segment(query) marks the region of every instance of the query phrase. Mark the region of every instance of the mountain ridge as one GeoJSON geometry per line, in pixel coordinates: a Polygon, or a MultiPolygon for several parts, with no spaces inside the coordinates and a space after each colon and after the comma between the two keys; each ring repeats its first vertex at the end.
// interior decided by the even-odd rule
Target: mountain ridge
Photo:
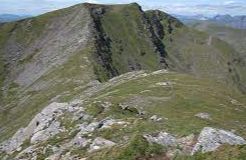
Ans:
{"type": "Polygon", "coordinates": [[[186,15],[176,15],[174,14],[173,16],[178,18],[179,19],[184,23],[186,24],[195,23],[197,21],[205,21],[217,24],[218,25],[230,27],[237,29],[246,29],[245,22],[245,15],[237,15],[233,16],[229,15],[216,15],[212,17],[208,17],[204,15],[184,16],[186,15]]]}
{"type": "MultiPolygon", "coordinates": [[[[85,3],[77,5],[69,8],[48,13],[37,17],[15,22],[4,24],[1,28],[2,37],[0,38],[1,50],[1,56],[5,56],[5,67],[0,67],[6,75],[5,78],[1,73],[3,90],[2,103],[6,101],[5,105],[17,97],[12,92],[23,92],[23,89],[27,93],[45,91],[49,88],[54,88],[52,94],[54,96],[56,90],[64,89],[70,85],[74,86],[83,85],[97,79],[101,81],[105,81],[112,77],[129,71],[142,69],[149,70],[153,70],[160,69],[160,64],[168,64],[169,69],[192,74],[198,76],[211,77],[226,82],[233,83],[228,76],[231,77],[227,62],[232,61],[233,48],[224,55],[223,47],[231,48],[226,44],[215,39],[212,40],[218,44],[207,46],[208,35],[191,30],[187,28],[181,23],[174,18],[160,11],[154,11],[142,12],[140,6],[135,3],[126,5],[98,5],[85,3]],[[209,52],[213,52],[217,54],[220,60],[212,58],[209,52]],[[62,85],[67,82],[68,77],[72,78],[68,84],[62,85]],[[214,62],[224,64],[217,67],[214,62]],[[200,55],[195,51],[199,48],[200,55]],[[90,14],[95,14],[94,20],[90,14]],[[196,61],[191,58],[195,57],[196,61]],[[211,65],[207,65],[208,61],[211,65]]],[[[232,68],[230,70],[237,78],[239,74],[232,68]]],[[[230,63],[230,67],[233,67],[234,63],[230,63]]]]}
{"type": "Polygon", "coordinates": [[[210,20],[216,23],[228,26],[239,29],[246,29],[246,16],[244,15],[233,16],[227,15],[218,15],[216,16],[210,20]]]}
{"type": "MultiPolygon", "coordinates": [[[[192,105],[199,105],[201,113],[208,105],[214,115],[218,115],[210,108],[217,107],[225,100],[227,105],[235,107],[239,104],[239,110],[243,110],[243,94],[237,90],[243,90],[244,81],[243,76],[245,66],[237,61],[238,55],[237,51],[227,43],[217,38],[187,27],[175,18],[163,12],[155,10],[144,12],[139,5],[135,3],[122,5],[100,5],[85,3],[16,22],[0,24],[0,46],[1,64],[0,70],[1,80],[1,111],[0,120],[1,132],[0,142],[9,139],[21,127],[25,128],[36,114],[41,113],[44,108],[53,102],[68,103],[75,99],[86,101],[87,96],[91,98],[85,108],[95,120],[100,121],[102,117],[116,115],[127,119],[139,111],[133,108],[124,107],[124,100],[129,101],[129,105],[143,105],[150,104],[140,97],[146,96],[153,106],[153,110],[147,107],[151,114],[157,114],[156,110],[162,110],[160,104],[165,101],[172,114],[186,118],[173,112],[172,107],[182,106],[192,110],[192,114],[196,114],[192,105]],[[113,106],[104,116],[100,103],[99,107],[92,101],[111,94],[113,106]],[[136,96],[136,102],[130,98],[131,94],[136,96]],[[137,73],[138,70],[147,70],[147,73],[137,73]],[[122,91],[121,95],[117,95],[117,87],[122,91]],[[156,70],[161,73],[160,77],[155,75],[156,70]],[[125,111],[121,111],[117,106],[123,106],[125,111]],[[206,95],[209,99],[207,103],[204,99],[206,95]],[[174,88],[175,94],[169,95],[174,88]],[[218,91],[212,88],[217,85],[218,91]],[[219,91],[226,93],[225,97],[219,91]],[[117,81],[122,82],[119,87],[117,81]],[[202,91],[208,93],[203,96],[202,91]],[[140,79],[135,81],[134,76],[140,79]],[[141,87],[146,88],[142,92],[141,87]],[[190,98],[194,95],[194,100],[190,98]],[[196,85],[200,88],[195,89],[196,85]]],[[[193,129],[197,132],[200,127],[186,127],[179,122],[180,128],[168,128],[172,130],[188,133],[188,130],[193,129]]],[[[228,116],[236,120],[236,112],[232,111],[228,116]]],[[[143,128],[146,124],[150,132],[149,121],[143,121],[143,128]]],[[[225,127],[218,119],[216,127],[225,127]]],[[[241,134],[244,130],[239,125],[236,126],[241,134]]],[[[67,120],[61,124],[69,125],[71,121],[67,120]]],[[[28,139],[23,145],[31,146],[28,139]]],[[[244,122],[244,118],[240,116],[240,123],[244,122]]],[[[170,125],[178,121],[174,118],[170,125]]],[[[204,128],[206,123],[199,121],[204,128]]],[[[80,101],[77,105],[85,105],[80,101]]],[[[230,127],[233,123],[227,122],[230,127]]],[[[162,117],[166,114],[163,110],[162,117]]],[[[55,126],[59,123],[54,122],[55,126]]],[[[38,127],[40,122],[36,123],[38,127]]],[[[64,130],[67,136],[69,134],[64,130]]]]}

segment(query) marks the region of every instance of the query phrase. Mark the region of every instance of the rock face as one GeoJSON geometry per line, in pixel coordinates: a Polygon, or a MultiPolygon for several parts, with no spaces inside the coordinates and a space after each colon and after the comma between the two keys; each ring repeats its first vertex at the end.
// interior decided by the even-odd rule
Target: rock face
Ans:
{"type": "Polygon", "coordinates": [[[192,155],[197,152],[200,151],[204,152],[202,153],[213,151],[223,144],[237,145],[241,145],[246,144],[246,142],[243,138],[236,135],[228,131],[216,129],[209,127],[205,127],[201,132],[199,136],[197,144],[194,147],[192,151],[192,155]]]}
{"type": "Polygon", "coordinates": [[[152,143],[156,143],[164,146],[176,146],[177,142],[176,143],[176,138],[170,134],[166,132],[160,132],[157,136],[145,135],[144,136],[148,141],[152,143]]]}
{"type": "Polygon", "coordinates": [[[202,119],[211,120],[211,118],[210,114],[206,113],[199,113],[194,116],[198,117],[202,119]]]}
{"type": "Polygon", "coordinates": [[[51,137],[65,130],[62,127],[61,129],[60,122],[55,122],[55,121],[53,122],[49,125],[47,129],[41,130],[37,132],[32,136],[31,141],[32,144],[39,142],[45,141],[49,139],[51,137]]]}
{"type": "Polygon", "coordinates": [[[117,144],[113,142],[100,137],[97,137],[90,146],[90,150],[88,151],[92,152],[96,150],[102,149],[104,148],[111,147],[117,144]]]}
{"type": "Polygon", "coordinates": [[[103,129],[110,128],[113,126],[116,125],[128,126],[126,125],[130,123],[121,120],[117,120],[109,118],[105,118],[107,119],[102,120],[99,125],[101,126],[99,127],[103,129]]]}
{"type": "MultiPolygon", "coordinates": [[[[84,48],[87,43],[88,39],[91,35],[90,29],[89,28],[91,23],[89,14],[87,10],[83,8],[77,6],[73,8],[76,13],[70,14],[66,14],[46,23],[46,25],[43,29],[46,36],[37,36],[31,45],[27,46],[21,43],[11,40],[6,45],[9,50],[7,50],[10,62],[12,58],[20,58],[24,59],[29,56],[34,59],[21,67],[16,67],[12,61],[10,68],[15,67],[15,69],[19,71],[14,73],[11,72],[11,78],[16,77],[15,80],[17,83],[23,86],[27,86],[34,82],[48,71],[52,69],[52,67],[64,64],[68,59],[72,55],[84,48]],[[22,46],[18,51],[14,50],[12,45],[18,45],[22,46]],[[13,75],[17,73],[19,75],[13,75]],[[19,53],[19,55],[15,54],[19,53]],[[83,23],[83,25],[80,24],[83,23]]],[[[30,26],[30,33],[35,29],[35,20],[31,19],[20,22],[26,27],[30,26]]],[[[23,31],[26,35],[28,31],[27,29],[23,31]]],[[[14,32],[18,32],[18,29],[14,30],[14,32]]]]}
{"type": "Polygon", "coordinates": [[[91,142],[91,139],[87,139],[83,137],[81,136],[83,135],[77,134],[70,142],[68,145],[68,147],[73,147],[71,146],[75,147],[79,147],[83,148],[84,147],[91,142]]]}
{"type": "Polygon", "coordinates": [[[162,118],[160,118],[156,115],[152,115],[154,116],[150,117],[150,121],[151,120],[155,122],[158,122],[162,120],[162,118]]]}
{"type": "Polygon", "coordinates": [[[31,139],[31,143],[35,143],[40,141],[44,141],[53,136],[57,134],[63,130],[64,129],[60,127],[60,123],[54,120],[57,118],[62,114],[63,110],[64,110],[68,107],[68,103],[58,103],[54,102],[49,105],[40,112],[40,113],[35,116],[26,128],[22,128],[18,131],[16,133],[12,138],[6,141],[1,144],[0,150],[4,151],[8,153],[13,151],[20,147],[23,143],[24,141],[29,139],[30,137],[31,139]]]}
{"type": "Polygon", "coordinates": [[[183,154],[189,155],[189,154],[193,155],[197,152],[201,151],[203,153],[207,152],[214,151],[220,146],[223,144],[236,145],[241,145],[246,144],[246,142],[243,138],[236,135],[228,131],[217,129],[216,129],[209,127],[205,127],[201,132],[197,140],[196,139],[194,134],[192,134],[186,137],[178,138],[177,138],[170,134],[166,132],[161,132],[156,135],[144,135],[147,141],[151,143],[155,143],[159,144],[163,146],[170,147],[167,149],[171,152],[177,149],[176,147],[179,146],[179,148],[183,148],[179,151],[183,154]]]}

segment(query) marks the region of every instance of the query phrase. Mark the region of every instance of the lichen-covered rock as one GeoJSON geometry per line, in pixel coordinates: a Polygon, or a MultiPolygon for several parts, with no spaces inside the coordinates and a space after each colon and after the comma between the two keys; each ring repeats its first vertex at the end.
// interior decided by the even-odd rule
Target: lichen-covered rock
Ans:
{"type": "Polygon", "coordinates": [[[45,158],[45,160],[60,160],[61,155],[58,153],[54,154],[49,156],[50,157],[45,158]]]}
{"type": "Polygon", "coordinates": [[[151,75],[155,75],[162,74],[169,73],[168,70],[164,69],[160,70],[158,70],[151,73],[151,75]]]}
{"type": "Polygon", "coordinates": [[[189,155],[192,151],[195,143],[196,143],[195,140],[195,135],[193,134],[189,135],[188,136],[177,139],[178,146],[181,148],[182,148],[182,152],[185,154],[189,155]]]}
{"type": "Polygon", "coordinates": [[[105,148],[111,147],[117,144],[113,142],[100,137],[97,137],[92,143],[90,146],[89,152],[93,152],[93,151],[105,148]]]}
{"type": "Polygon", "coordinates": [[[101,104],[102,108],[103,106],[105,110],[106,108],[106,110],[110,108],[113,104],[110,102],[104,102],[101,104]]]}
{"type": "Polygon", "coordinates": [[[168,86],[169,84],[169,82],[159,82],[154,85],[158,86],[168,86]]]}
{"type": "Polygon", "coordinates": [[[60,124],[60,123],[55,121],[55,119],[61,115],[66,108],[67,110],[68,104],[66,103],[59,103],[53,102],[42,110],[40,113],[35,116],[26,128],[22,128],[18,131],[17,131],[13,137],[6,141],[2,143],[0,147],[0,151],[10,153],[14,151],[20,147],[23,143],[26,140],[30,138],[32,139],[31,142],[34,143],[38,140],[46,140],[52,136],[60,132],[61,131],[60,124]]]}
{"type": "Polygon", "coordinates": [[[209,113],[199,113],[194,116],[201,118],[202,119],[211,120],[211,117],[209,113]]]}
{"type": "MultiPolygon", "coordinates": [[[[71,152],[69,152],[65,153],[65,154],[60,156],[59,159],[56,160],[79,160],[81,159],[76,155],[72,155],[71,152]]],[[[55,160],[57,159],[53,159],[55,160]]]]}
{"type": "Polygon", "coordinates": [[[21,146],[23,142],[27,137],[26,133],[25,135],[25,130],[26,129],[22,128],[20,129],[14,134],[12,138],[3,142],[0,147],[0,151],[4,151],[5,152],[10,153],[17,149],[21,146]]]}
{"type": "Polygon", "coordinates": [[[155,143],[165,146],[175,146],[177,145],[177,141],[175,137],[172,135],[166,132],[161,132],[156,136],[148,135],[144,135],[144,136],[147,140],[147,141],[151,143],[155,143]]]}
{"type": "Polygon", "coordinates": [[[78,127],[80,130],[80,134],[87,134],[92,132],[96,129],[99,128],[100,123],[98,122],[93,122],[89,124],[87,123],[79,124],[78,127]]]}
{"type": "Polygon", "coordinates": [[[114,125],[121,125],[125,126],[129,124],[130,123],[120,120],[117,119],[117,120],[109,118],[107,118],[101,121],[100,122],[100,128],[105,129],[106,128],[110,128],[114,125]]]}
{"type": "Polygon", "coordinates": [[[139,109],[133,106],[127,105],[129,104],[124,104],[120,103],[119,106],[122,110],[125,110],[136,114],[140,114],[142,113],[138,110],[139,109]]]}
{"type": "Polygon", "coordinates": [[[150,121],[151,120],[155,122],[158,122],[162,120],[162,118],[160,118],[156,115],[152,115],[154,116],[150,117],[150,121]]]}
{"type": "Polygon", "coordinates": [[[87,146],[85,145],[88,145],[91,141],[91,139],[84,138],[81,134],[82,133],[78,133],[69,143],[67,146],[70,147],[79,147],[82,148],[87,146]]]}
{"type": "Polygon", "coordinates": [[[200,151],[203,153],[213,151],[223,144],[237,145],[241,145],[246,144],[246,142],[242,137],[235,135],[235,134],[228,131],[217,129],[216,129],[209,127],[205,127],[201,132],[198,138],[198,141],[194,147],[191,154],[193,155],[195,153],[200,151]]]}
{"type": "Polygon", "coordinates": [[[64,130],[62,127],[61,129],[60,122],[54,121],[49,125],[49,127],[43,130],[39,131],[35,133],[34,134],[31,138],[31,143],[33,144],[39,142],[45,141],[49,139],[51,137],[59,133],[64,131],[64,130]]]}
{"type": "Polygon", "coordinates": [[[27,159],[35,159],[35,158],[37,155],[36,150],[38,150],[37,146],[36,145],[33,145],[29,146],[29,147],[25,149],[16,156],[16,159],[20,160],[18,159],[23,159],[24,156],[26,160],[27,159]]]}

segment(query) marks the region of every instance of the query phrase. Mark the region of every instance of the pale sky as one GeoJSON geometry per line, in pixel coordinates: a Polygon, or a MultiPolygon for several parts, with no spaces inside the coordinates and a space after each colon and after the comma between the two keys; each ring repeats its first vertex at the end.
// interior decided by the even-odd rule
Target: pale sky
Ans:
{"type": "Polygon", "coordinates": [[[35,15],[44,13],[50,11],[55,10],[73,5],[80,3],[86,2],[95,3],[106,4],[127,3],[136,2],[143,6],[143,9],[159,9],[171,14],[192,15],[202,14],[205,15],[228,14],[233,15],[246,15],[246,0],[134,0],[76,0],[0,0],[0,14],[6,13],[13,14],[35,15]]]}

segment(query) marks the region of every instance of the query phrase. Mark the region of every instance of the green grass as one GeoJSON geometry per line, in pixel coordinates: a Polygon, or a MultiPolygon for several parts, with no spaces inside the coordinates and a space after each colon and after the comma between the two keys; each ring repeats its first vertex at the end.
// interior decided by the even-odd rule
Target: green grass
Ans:
{"type": "Polygon", "coordinates": [[[128,82],[99,93],[92,98],[95,98],[108,92],[112,94],[100,98],[96,100],[109,101],[113,103],[113,107],[107,112],[103,114],[106,116],[113,115],[114,118],[119,118],[136,117],[136,115],[132,115],[117,108],[117,104],[124,102],[131,102],[133,96],[142,98],[145,101],[136,103],[147,112],[149,117],[156,114],[164,118],[168,118],[164,125],[160,126],[156,126],[151,123],[139,120],[139,129],[143,125],[145,129],[141,132],[160,130],[161,129],[165,129],[180,136],[188,135],[192,133],[199,133],[204,126],[212,126],[227,129],[234,129],[243,136],[245,136],[245,130],[241,125],[245,123],[246,121],[244,114],[246,109],[242,106],[238,106],[231,104],[229,96],[236,99],[242,103],[246,103],[243,96],[235,90],[234,91],[224,86],[223,83],[215,82],[213,80],[198,78],[192,78],[191,76],[173,73],[160,76],[152,76],[145,78],[128,82]],[[207,112],[211,114],[213,120],[209,121],[203,120],[196,117],[194,115],[201,112],[207,112]],[[174,83],[171,89],[167,87],[154,86],[156,82],[161,82],[163,81],[170,81],[174,83]],[[149,90],[148,92],[140,93],[145,90],[149,90]],[[242,111],[236,111],[236,109],[240,109],[242,111]],[[117,93],[112,91],[117,90],[117,93]],[[149,126],[151,129],[147,130],[149,126]]]}
{"type": "MultiPolygon", "coordinates": [[[[2,88],[4,86],[4,82],[6,74],[6,63],[3,48],[4,50],[4,46],[8,39],[10,35],[11,30],[15,27],[16,24],[14,23],[10,23],[0,26],[0,34],[1,32],[0,37],[0,88],[2,88]]],[[[3,94],[1,89],[0,93],[0,102],[1,100],[0,104],[2,104],[3,99],[2,98],[3,94]]]]}
{"type": "Polygon", "coordinates": [[[107,36],[110,40],[110,51],[112,54],[112,65],[117,69],[119,73],[124,73],[131,70],[130,64],[138,70],[137,65],[139,65],[144,69],[157,69],[159,64],[158,63],[158,53],[155,52],[153,45],[149,37],[149,32],[146,28],[146,24],[144,24],[144,20],[143,13],[139,10],[138,5],[132,4],[130,5],[126,5],[110,7],[105,14],[101,19],[102,27],[107,36]]]}
{"type": "MultiPolygon", "coordinates": [[[[169,73],[164,75],[154,75],[129,81],[125,83],[112,87],[98,93],[90,99],[92,100],[109,101],[114,105],[109,110],[99,114],[103,117],[112,117],[116,119],[123,119],[131,124],[125,128],[121,128],[115,125],[112,129],[106,129],[96,132],[94,136],[96,137],[100,136],[110,140],[124,144],[123,136],[134,140],[133,134],[137,134],[142,135],[148,133],[157,133],[161,131],[166,131],[180,137],[186,136],[192,134],[198,135],[203,128],[208,126],[230,130],[234,129],[238,135],[246,137],[246,131],[243,126],[246,122],[245,113],[246,111],[244,107],[246,97],[236,90],[233,90],[222,83],[213,80],[201,78],[195,78],[189,75],[173,73],[169,73]],[[137,102],[147,112],[145,115],[141,116],[124,111],[117,107],[119,103],[128,102],[132,101],[132,97],[143,97],[144,102],[137,102]],[[195,117],[195,113],[208,112],[211,116],[212,120],[205,120],[195,117]],[[171,88],[166,86],[167,87],[154,86],[157,82],[169,81],[173,83],[171,88]],[[165,120],[161,122],[153,122],[148,119],[151,115],[157,115],[165,120]],[[230,97],[242,103],[237,105],[230,102],[230,97]],[[158,100],[149,98],[154,97],[160,98],[158,100]],[[141,92],[141,91],[150,90],[147,92],[141,92]]],[[[122,147],[115,147],[112,149],[100,151],[90,157],[96,159],[133,159],[141,155],[142,158],[148,156],[148,145],[138,139],[138,140],[125,144],[126,148],[122,147]]],[[[239,159],[243,157],[245,150],[244,148],[232,147],[225,147],[213,153],[203,154],[198,153],[194,156],[175,155],[177,160],[196,159],[234,159],[239,159]]],[[[158,148],[158,154],[165,154],[165,150],[158,148]]],[[[90,103],[88,101],[87,107],[90,103]]]]}
{"type": "MultiPolygon", "coordinates": [[[[160,21],[164,28],[164,32],[165,36],[161,39],[165,45],[168,56],[167,60],[170,68],[176,71],[190,73],[196,76],[203,77],[209,77],[216,80],[223,82],[226,84],[237,86],[241,91],[245,91],[245,85],[243,85],[245,82],[245,62],[242,57],[244,56],[240,53],[243,49],[243,45],[245,40],[245,32],[242,30],[231,29],[226,27],[222,27],[211,25],[209,25],[204,29],[202,24],[195,28],[199,29],[200,31],[180,25],[174,18],[168,18],[167,14],[161,13],[158,17],[160,21]],[[212,34],[212,38],[211,45],[208,44],[209,38],[209,34],[212,34]],[[232,62],[236,59],[240,59],[241,62],[232,62]],[[228,62],[233,63],[233,66],[228,66],[228,62]],[[218,39],[222,37],[222,40],[218,39]],[[222,33],[225,35],[220,35],[222,33]]],[[[147,15],[151,17],[156,13],[153,11],[148,11],[147,15]]]]}
{"type": "Polygon", "coordinates": [[[190,26],[201,31],[207,32],[208,33],[225,41],[234,47],[239,53],[243,53],[245,49],[246,49],[244,43],[245,45],[246,40],[245,36],[246,34],[246,30],[240,29],[236,29],[222,25],[220,25],[207,21],[201,21],[203,22],[197,21],[199,22],[196,22],[188,25],[190,26]]]}
{"type": "MultiPolygon", "coordinates": [[[[6,53],[6,49],[11,47],[12,46],[18,46],[20,49],[20,53],[22,53],[22,50],[28,48],[32,48],[36,41],[40,39],[41,38],[49,32],[48,26],[50,26],[57,20],[61,19],[66,16],[73,14],[73,12],[80,6],[79,5],[75,6],[60,10],[44,14],[39,16],[26,19],[15,22],[13,22],[1,24],[0,29],[0,87],[2,88],[3,87],[3,83],[9,71],[9,66],[6,65],[10,63],[6,58],[8,54],[8,57],[12,57],[10,53],[6,53]]],[[[24,53],[23,52],[23,56],[18,59],[15,63],[22,66],[27,63],[33,60],[34,55],[38,52],[39,52],[40,48],[36,48],[35,50],[34,48],[34,53],[28,53],[28,55],[24,53]]],[[[2,99],[2,95],[2,91],[1,90],[0,96],[2,99]]],[[[66,22],[69,23],[70,21],[66,22]]],[[[1,99],[1,101],[2,102],[3,100],[1,99]]],[[[16,58],[18,57],[13,57],[16,58]]],[[[13,70],[12,68],[11,71],[13,70]]],[[[0,104],[3,105],[5,104],[0,104]]]]}
{"type": "MultiPolygon", "coordinates": [[[[139,136],[148,133],[156,133],[162,131],[166,131],[179,137],[186,136],[192,133],[198,135],[203,127],[209,126],[229,130],[234,129],[238,135],[245,137],[246,130],[242,125],[246,123],[245,114],[245,108],[243,107],[245,103],[245,96],[241,95],[237,90],[233,90],[222,83],[208,79],[200,78],[195,78],[189,75],[174,73],[159,75],[153,75],[128,81],[122,84],[110,87],[98,93],[92,97],[84,104],[88,113],[95,116],[99,120],[109,116],[115,119],[120,119],[130,123],[127,127],[115,126],[111,129],[105,129],[96,131],[92,136],[95,137],[101,137],[123,144],[110,149],[106,149],[87,155],[84,149],[80,150],[73,150],[73,152],[82,156],[88,156],[92,159],[121,159],[130,160],[138,157],[147,158],[152,156],[165,155],[166,149],[158,145],[150,145],[139,136]],[[143,102],[130,103],[133,105],[138,103],[147,113],[142,116],[120,109],[118,103],[131,102],[133,96],[143,98],[143,102]],[[99,103],[94,103],[95,100],[108,101],[114,104],[107,110],[103,110],[99,103]],[[208,112],[211,116],[212,120],[203,120],[196,117],[194,115],[201,112],[208,112]],[[153,122],[148,119],[154,114],[164,119],[160,122],[153,122]],[[173,87],[167,86],[156,86],[155,84],[159,82],[171,81],[173,87]],[[241,104],[232,104],[229,97],[238,100],[241,104]],[[124,140],[123,137],[128,137],[128,141],[124,140]],[[148,92],[140,92],[148,90],[148,92]]],[[[215,157],[222,160],[225,155],[234,158],[239,158],[243,156],[244,148],[239,149],[227,147],[220,151],[203,155],[204,154],[198,154],[193,157],[177,155],[176,159],[204,159],[202,158],[212,159],[215,157]]],[[[54,137],[46,143],[48,144],[59,144],[66,140],[71,139],[71,137],[65,133],[57,136],[61,138],[54,137]]],[[[68,128],[75,125],[70,123],[69,115],[66,115],[62,122],[68,128]]]]}
{"type": "Polygon", "coordinates": [[[221,25],[215,24],[211,22],[207,21],[202,21],[204,22],[197,22],[194,24],[190,24],[190,26],[201,31],[202,31],[206,32],[214,37],[218,37],[222,40],[215,39],[214,44],[221,52],[226,53],[231,56],[229,61],[230,65],[230,70],[234,71],[235,72],[231,75],[235,84],[245,93],[246,88],[245,84],[246,80],[245,69],[245,62],[246,64],[245,54],[246,32],[246,30],[240,29],[236,29],[228,27],[221,25]]]}
{"type": "Polygon", "coordinates": [[[111,149],[106,150],[92,154],[89,157],[89,159],[94,160],[102,159],[113,160],[131,160],[140,158],[145,157],[145,158],[149,158],[157,154],[159,154],[165,152],[165,148],[164,147],[157,144],[150,144],[140,135],[137,134],[133,135],[129,143],[121,147],[115,147],[111,149]]]}
{"type": "Polygon", "coordinates": [[[175,159],[176,160],[215,160],[213,159],[222,160],[245,160],[246,154],[246,150],[245,145],[239,146],[222,145],[222,146],[217,149],[217,150],[213,152],[209,152],[204,154],[200,153],[198,153],[193,156],[187,156],[177,155],[175,159]]]}
{"type": "Polygon", "coordinates": [[[98,116],[100,114],[104,111],[104,109],[101,105],[97,104],[90,104],[86,109],[86,111],[88,114],[93,116],[94,117],[98,116]]]}

